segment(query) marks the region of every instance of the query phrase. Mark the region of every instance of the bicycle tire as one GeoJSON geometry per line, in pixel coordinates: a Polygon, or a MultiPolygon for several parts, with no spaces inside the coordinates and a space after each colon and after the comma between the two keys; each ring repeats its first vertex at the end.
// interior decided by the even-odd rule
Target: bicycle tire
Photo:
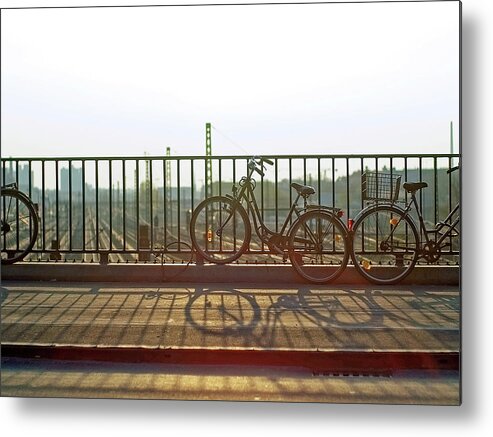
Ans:
{"type": "Polygon", "coordinates": [[[360,275],[374,284],[385,285],[395,284],[401,281],[411,273],[418,259],[420,239],[416,226],[413,220],[400,209],[390,205],[379,205],[370,207],[362,212],[353,225],[351,252],[353,264],[360,275]]]}
{"type": "Polygon", "coordinates": [[[326,283],[334,281],[346,268],[349,258],[349,242],[346,228],[338,218],[331,214],[321,211],[309,211],[301,216],[293,225],[289,233],[289,255],[292,265],[300,276],[311,283],[326,283]]]}
{"type": "Polygon", "coordinates": [[[1,227],[1,264],[6,265],[15,263],[23,260],[32,249],[37,238],[38,232],[38,215],[32,202],[26,195],[16,189],[1,189],[0,209],[1,227]]]}
{"type": "Polygon", "coordinates": [[[225,264],[234,261],[242,255],[247,249],[249,245],[251,237],[251,226],[247,213],[241,204],[230,198],[222,196],[214,196],[203,201],[197,206],[192,215],[190,226],[190,234],[193,246],[198,254],[205,260],[218,264],[225,264]],[[234,211],[234,216],[231,220],[231,212],[234,211]]]}

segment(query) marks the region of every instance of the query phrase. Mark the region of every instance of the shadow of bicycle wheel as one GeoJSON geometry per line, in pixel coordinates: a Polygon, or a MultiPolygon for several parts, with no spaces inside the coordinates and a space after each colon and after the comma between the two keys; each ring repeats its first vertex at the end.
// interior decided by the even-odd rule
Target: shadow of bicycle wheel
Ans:
{"type": "Polygon", "coordinates": [[[250,335],[261,319],[261,310],[254,296],[244,293],[232,288],[214,288],[206,289],[199,287],[193,293],[185,307],[186,320],[196,329],[208,334],[216,335],[220,336],[225,335],[250,335]]]}

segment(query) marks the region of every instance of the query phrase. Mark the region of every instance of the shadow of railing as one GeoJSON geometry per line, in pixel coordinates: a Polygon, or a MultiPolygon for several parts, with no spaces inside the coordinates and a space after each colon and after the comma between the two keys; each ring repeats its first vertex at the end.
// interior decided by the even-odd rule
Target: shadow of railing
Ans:
{"type": "Polygon", "coordinates": [[[6,284],[2,289],[2,341],[6,343],[132,347],[172,348],[191,347],[325,350],[336,349],[436,349],[459,350],[460,305],[459,291],[454,288],[436,290],[424,287],[375,289],[370,287],[359,289],[345,287],[253,288],[222,286],[187,288],[189,287],[158,286],[47,284],[31,285],[6,284]]]}

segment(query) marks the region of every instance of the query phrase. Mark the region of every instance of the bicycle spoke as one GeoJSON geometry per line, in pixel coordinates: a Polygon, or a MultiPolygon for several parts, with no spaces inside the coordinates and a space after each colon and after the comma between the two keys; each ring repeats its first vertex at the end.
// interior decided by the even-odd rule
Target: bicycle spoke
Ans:
{"type": "Polygon", "coordinates": [[[34,209],[34,205],[21,193],[14,189],[2,189],[2,264],[7,264],[22,260],[29,252],[32,248],[37,237],[38,230],[37,215],[34,209]]]}
{"type": "Polygon", "coordinates": [[[348,256],[348,250],[345,232],[341,224],[329,214],[313,211],[303,215],[293,228],[290,235],[290,257],[294,267],[300,275],[311,282],[320,283],[329,282],[341,274],[347,264],[348,256]]]}
{"type": "Polygon", "coordinates": [[[248,244],[250,232],[250,226],[245,211],[236,206],[230,199],[223,197],[213,197],[202,202],[195,210],[191,222],[191,237],[195,248],[200,255],[207,261],[218,263],[225,263],[230,262],[240,256],[248,244]]]}
{"type": "Polygon", "coordinates": [[[363,214],[353,228],[353,260],[358,271],[369,280],[375,283],[384,284],[398,282],[411,272],[417,259],[419,247],[417,231],[408,217],[401,211],[386,205],[382,205],[376,208],[370,209],[363,214]]]}

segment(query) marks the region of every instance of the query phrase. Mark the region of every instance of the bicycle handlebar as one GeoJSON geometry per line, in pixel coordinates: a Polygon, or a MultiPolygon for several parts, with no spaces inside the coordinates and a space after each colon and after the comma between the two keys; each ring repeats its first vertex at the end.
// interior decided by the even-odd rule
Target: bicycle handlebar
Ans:
{"type": "Polygon", "coordinates": [[[264,163],[271,165],[273,165],[274,164],[272,160],[266,158],[255,156],[253,156],[250,160],[248,166],[250,168],[255,171],[261,176],[263,177],[265,174],[263,170],[265,167],[264,163]]]}

